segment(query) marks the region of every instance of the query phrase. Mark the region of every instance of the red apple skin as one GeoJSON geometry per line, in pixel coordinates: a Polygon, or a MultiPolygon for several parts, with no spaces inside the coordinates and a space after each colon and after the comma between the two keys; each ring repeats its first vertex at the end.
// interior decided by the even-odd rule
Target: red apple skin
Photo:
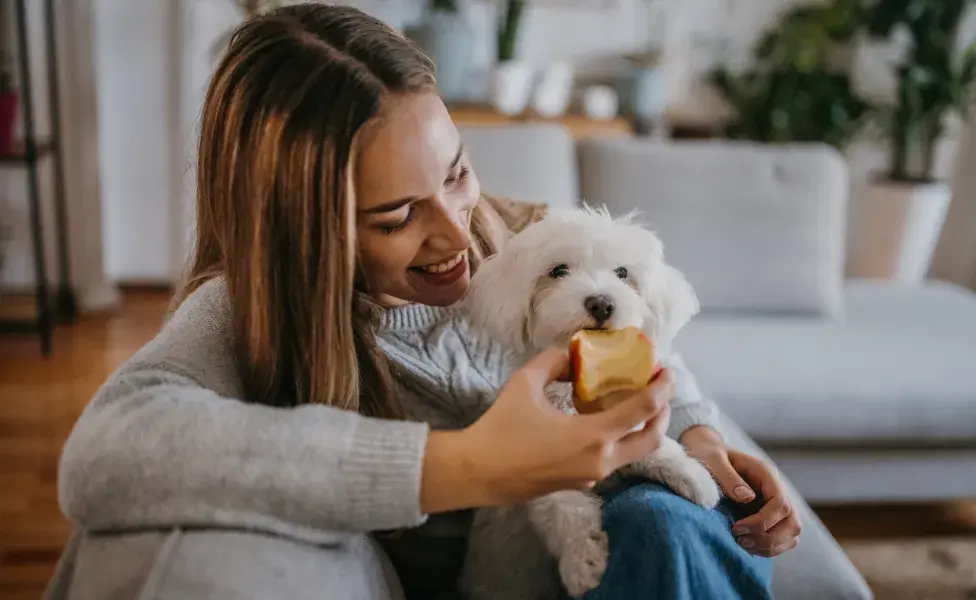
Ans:
{"type": "Polygon", "coordinates": [[[569,353],[571,376],[571,380],[574,391],[578,390],[581,384],[582,362],[582,358],[580,350],[581,343],[578,337],[575,336],[570,340],[569,353]]]}
{"type": "Polygon", "coordinates": [[[582,386],[583,358],[581,350],[581,340],[575,336],[570,343],[569,353],[572,385],[574,395],[573,399],[573,403],[578,413],[583,414],[594,413],[602,410],[601,403],[596,401],[596,399],[588,397],[588,391],[582,386]]]}

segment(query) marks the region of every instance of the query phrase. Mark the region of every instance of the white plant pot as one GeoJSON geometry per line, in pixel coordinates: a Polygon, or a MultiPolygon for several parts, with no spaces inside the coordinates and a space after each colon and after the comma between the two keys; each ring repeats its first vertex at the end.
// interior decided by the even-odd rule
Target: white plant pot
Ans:
{"type": "Polygon", "coordinates": [[[527,63],[520,61],[507,61],[496,66],[492,74],[490,97],[491,104],[499,112],[508,116],[514,116],[523,112],[530,101],[534,74],[532,67],[527,63]]]}
{"type": "Polygon", "coordinates": [[[949,186],[941,182],[922,184],[887,182],[874,182],[856,210],[852,240],[851,275],[858,278],[880,279],[902,283],[916,284],[926,279],[935,249],[942,231],[951,197],[949,186]]]}
{"type": "Polygon", "coordinates": [[[545,118],[554,118],[563,115],[567,110],[571,97],[574,78],[574,70],[572,65],[566,62],[557,62],[544,69],[540,76],[532,98],[532,107],[536,113],[545,118]]]}
{"type": "Polygon", "coordinates": [[[588,118],[598,120],[609,120],[614,118],[618,115],[619,99],[617,93],[614,89],[608,86],[600,85],[595,85],[587,88],[584,92],[582,101],[584,112],[588,118]]]}

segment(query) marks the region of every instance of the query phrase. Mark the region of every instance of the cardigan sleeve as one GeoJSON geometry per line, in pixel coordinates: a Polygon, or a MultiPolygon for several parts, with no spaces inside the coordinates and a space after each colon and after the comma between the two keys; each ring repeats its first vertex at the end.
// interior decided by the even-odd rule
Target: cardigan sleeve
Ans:
{"type": "Polygon", "coordinates": [[[375,419],[320,404],[282,409],[243,401],[233,361],[225,285],[212,280],[196,291],[183,303],[158,335],[108,379],[79,417],[63,449],[58,475],[60,507],[80,528],[93,531],[202,526],[254,529],[318,543],[335,543],[355,533],[416,526],[427,520],[420,508],[420,489],[428,426],[422,423],[375,419]]]}

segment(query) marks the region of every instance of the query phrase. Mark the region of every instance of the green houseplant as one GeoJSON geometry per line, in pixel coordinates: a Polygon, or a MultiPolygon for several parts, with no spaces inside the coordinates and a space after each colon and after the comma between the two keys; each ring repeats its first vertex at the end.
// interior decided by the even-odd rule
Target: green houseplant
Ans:
{"type": "Polygon", "coordinates": [[[491,104],[500,112],[509,115],[516,115],[525,110],[530,98],[533,74],[530,65],[518,59],[518,40],[526,6],[525,0],[502,0],[496,30],[496,64],[491,76],[490,91],[491,104]]]}
{"type": "Polygon", "coordinates": [[[945,131],[947,118],[954,113],[966,116],[972,103],[976,80],[976,43],[959,53],[959,29],[964,12],[973,0],[880,0],[870,8],[867,18],[869,33],[876,37],[888,38],[899,26],[911,36],[911,46],[902,62],[896,68],[897,92],[893,105],[876,107],[891,145],[891,160],[886,177],[894,181],[907,182],[934,182],[934,159],[937,147],[945,131]]]}
{"type": "Polygon", "coordinates": [[[859,0],[832,0],[825,4],[799,6],[787,12],[779,22],[762,36],[753,50],[753,62],[747,70],[736,73],[726,67],[715,69],[708,78],[731,108],[733,114],[724,131],[729,138],[768,142],[823,142],[839,148],[845,146],[855,134],[868,109],[868,103],[855,92],[847,71],[849,57],[863,18],[863,6],[859,0]]]}
{"type": "Polygon", "coordinates": [[[876,38],[890,38],[898,28],[907,34],[910,44],[901,62],[894,67],[895,90],[891,102],[880,103],[873,108],[889,153],[889,165],[870,183],[870,189],[859,209],[852,263],[855,275],[915,283],[927,276],[933,253],[941,232],[951,197],[948,185],[936,176],[937,151],[953,116],[968,117],[976,89],[976,45],[966,46],[960,38],[960,23],[973,0],[876,0],[867,10],[865,21],[869,34],[876,38]]]}
{"type": "Polygon", "coordinates": [[[432,12],[455,13],[459,12],[459,8],[457,4],[456,0],[430,0],[429,7],[432,12]]]}
{"type": "Polygon", "coordinates": [[[520,26],[525,8],[525,0],[505,0],[502,7],[502,14],[497,27],[497,61],[501,63],[514,60],[516,56],[516,50],[520,26]]]}

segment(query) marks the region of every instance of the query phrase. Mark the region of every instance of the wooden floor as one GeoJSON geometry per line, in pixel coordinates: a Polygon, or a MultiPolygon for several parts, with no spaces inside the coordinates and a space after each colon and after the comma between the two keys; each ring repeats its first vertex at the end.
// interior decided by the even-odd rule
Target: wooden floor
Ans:
{"type": "MultiPolygon", "coordinates": [[[[59,328],[55,336],[53,357],[42,359],[35,336],[6,334],[0,337],[0,599],[40,598],[71,528],[59,512],[56,496],[56,467],[62,443],[82,408],[111,371],[154,335],[161,323],[168,297],[164,292],[126,292],[122,310],[115,316],[83,319],[76,325],[59,328]]],[[[836,536],[843,539],[942,535],[976,531],[976,502],[939,505],[908,506],[820,507],[818,511],[836,536]]]]}
{"type": "Polygon", "coordinates": [[[29,334],[3,334],[0,338],[0,599],[40,598],[71,528],[58,509],[56,491],[56,468],[62,444],[83,407],[110,372],[155,334],[166,306],[167,296],[161,293],[126,294],[122,312],[112,318],[84,318],[76,325],[56,330],[52,357],[43,359],[36,336],[29,334]]]}

